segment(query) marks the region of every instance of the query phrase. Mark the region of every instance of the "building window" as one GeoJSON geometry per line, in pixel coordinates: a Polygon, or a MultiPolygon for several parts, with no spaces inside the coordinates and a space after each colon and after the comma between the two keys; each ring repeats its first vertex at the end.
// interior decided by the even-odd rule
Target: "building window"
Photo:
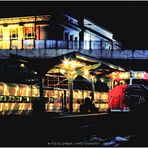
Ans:
{"type": "Polygon", "coordinates": [[[10,28],[10,39],[18,39],[18,28],[10,28]]]}
{"type": "Polygon", "coordinates": [[[1,27],[0,30],[0,40],[3,40],[3,31],[1,27]]]}
{"type": "Polygon", "coordinates": [[[34,27],[24,27],[25,39],[34,39],[34,27]]]}

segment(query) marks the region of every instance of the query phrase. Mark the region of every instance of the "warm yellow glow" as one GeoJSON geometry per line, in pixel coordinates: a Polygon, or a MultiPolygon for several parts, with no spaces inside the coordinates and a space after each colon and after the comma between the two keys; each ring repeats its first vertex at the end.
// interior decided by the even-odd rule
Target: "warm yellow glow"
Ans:
{"type": "Polygon", "coordinates": [[[18,94],[18,92],[19,88],[17,84],[14,85],[16,85],[15,89],[15,93],[14,96],[17,96],[18,94]]]}
{"type": "Polygon", "coordinates": [[[87,76],[89,75],[89,71],[87,69],[84,71],[84,75],[87,76]]]}
{"type": "Polygon", "coordinates": [[[77,62],[75,61],[71,61],[70,64],[72,69],[74,70],[76,68],[77,64],[77,62]]]}
{"type": "Polygon", "coordinates": [[[102,82],[104,82],[104,79],[102,78],[99,80],[102,82]]]}
{"type": "Polygon", "coordinates": [[[75,69],[83,66],[83,64],[78,61],[74,60],[70,60],[65,58],[63,61],[63,68],[67,69],[68,70],[75,70],[75,69]]]}
{"type": "Polygon", "coordinates": [[[144,73],[141,73],[141,78],[144,78],[144,73]]]}
{"type": "MultiPolygon", "coordinates": [[[[22,22],[26,23],[24,22],[31,22],[35,21],[35,16],[27,16],[25,17],[19,17],[5,18],[1,18],[0,20],[0,24],[13,24],[22,22]]],[[[52,17],[49,15],[42,15],[40,16],[36,16],[36,21],[45,21],[50,19],[52,17]]]]}
{"type": "Polygon", "coordinates": [[[26,66],[22,63],[21,62],[20,67],[24,68],[26,66]]]}
{"type": "Polygon", "coordinates": [[[64,64],[64,68],[67,68],[69,64],[69,60],[68,59],[64,59],[63,64],[64,64]]]}
{"type": "Polygon", "coordinates": [[[2,85],[3,83],[4,89],[3,94],[5,95],[9,95],[8,86],[4,83],[1,82],[2,85]]]}
{"type": "Polygon", "coordinates": [[[119,78],[122,79],[129,79],[130,75],[128,72],[122,72],[120,73],[119,74],[119,78]]]}
{"type": "Polygon", "coordinates": [[[134,77],[137,78],[143,78],[144,77],[144,73],[136,72],[135,74],[134,72],[134,77]]]}
{"type": "Polygon", "coordinates": [[[88,66],[84,66],[82,69],[82,75],[86,78],[88,78],[90,76],[89,71],[90,67],[88,66]]]}
{"type": "Polygon", "coordinates": [[[115,79],[117,77],[113,75],[112,78],[115,79]]]}
{"type": "Polygon", "coordinates": [[[30,88],[27,86],[25,86],[26,90],[26,95],[24,96],[29,96],[29,92],[30,88]]]}
{"type": "Polygon", "coordinates": [[[16,103],[11,103],[10,109],[11,111],[14,110],[15,104],[16,103]]]}
{"type": "Polygon", "coordinates": [[[16,24],[12,25],[8,25],[9,30],[11,28],[16,28],[20,25],[19,24],[16,24]]]}
{"type": "Polygon", "coordinates": [[[118,68],[120,71],[124,71],[126,70],[120,67],[118,68]]]}
{"type": "Polygon", "coordinates": [[[76,55],[76,58],[86,61],[92,62],[96,62],[96,61],[89,59],[83,56],[76,55]]]}
{"type": "MultiPolygon", "coordinates": [[[[26,17],[22,17],[6,18],[0,18],[0,33],[2,36],[0,43],[0,48],[3,49],[22,49],[22,46],[23,48],[32,49],[34,44],[35,43],[31,40],[32,41],[27,41],[30,39],[34,39],[34,36],[35,16],[30,16],[26,17]],[[22,40],[26,40],[24,44],[25,45],[22,45],[22,40]],[[22,23],[22,25],[19,24],[22,23]],[[12,39],[11,41],[9,40],[12,39]],[[6,24],[8,25],[5,25],[6,24]]],[[[52,17],[48,15],[43,15],[41,16],[36,16],[36,21],[43,21],[48,20],[52,17]]],[[[44,32],[41,28],[40,33],[40,39],[44,39],[44,32]]],[[[35,26],[47,26],[50,24],[39,24],[35,26]]],[[[39,36],[39,32],[37,30],[37,35],[38,37],[39,36]]],[[[37,41],[39,38],[37,37],[37,41]]],[[[37,28],[38,30],[38,27],[37,28]]]]}
{"type": "Polygon", "coordinates": [[[28,23],[24,24],[24,27],[34,27],[34,24],[32,23],[28,23]]]}
{"type": "Polygon", "coordinates": [[[64,74],[65,72],[65,70],[64,69],[60,69],[60,73],[64,74]]]}
{"type": "Polygon", "coordinates": [[[113,69],[116,69],[116,67],[114,67],[114,66],[109,64],[109,67],[113,69]]]}
{"type": "Polygon", "coordinates": [[[32,86],[32,90],[31,90],[33,98],[34,97],[40,96],[39,95],[39,90],[36,86],[32,86]]]}

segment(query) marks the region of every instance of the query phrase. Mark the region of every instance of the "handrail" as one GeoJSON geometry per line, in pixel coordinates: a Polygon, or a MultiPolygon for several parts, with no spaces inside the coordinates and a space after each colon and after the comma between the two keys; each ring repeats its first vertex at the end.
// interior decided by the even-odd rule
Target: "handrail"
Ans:
{"type": "Polygon", "coordinates": [[[13,39],[15,40],[0,40],[0,50],[3,49],[91,49],[89,50],[96,49],[107,49],[112,50],[117,49],[121,49],[120,45],[118,45],[116,41],[110,42],[112,41],[104,41],[106,40],[96,41],[91,40],[89,41],[75,41],[57,40],[35,40],[31,39],[25,40],[19,40],[13,39]]]}

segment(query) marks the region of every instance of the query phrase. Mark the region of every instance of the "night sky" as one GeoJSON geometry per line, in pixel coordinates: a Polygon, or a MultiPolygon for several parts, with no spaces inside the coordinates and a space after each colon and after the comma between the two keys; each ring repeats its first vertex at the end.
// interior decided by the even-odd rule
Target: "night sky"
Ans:
{"type": "Polygon", "coordinates": [[[126,2],[128,1],[122,2],[115,2],[117,1],[111,2],[107,1],[103,2],[95,1],[80,1],[82,2],[74,1],[64,1],[59,2],[57,1],[46,1],[42,2],[37,1],[28,2],[30,1],[22,2],[13,2],[9,1],[11,2],[0,2],[1,9],[0,10],[0,17],[31,15],[38,14],[36,15],[44,14],[48,14],[56,12],[62,12],[67,13],[76,17],[81,16],[85,16],[97,23],[97,24],[102,26],[114,33],[114,38],[121,42],[123,44],[123,48],[128,49],[148,49],[148,2],[126,2]]]}

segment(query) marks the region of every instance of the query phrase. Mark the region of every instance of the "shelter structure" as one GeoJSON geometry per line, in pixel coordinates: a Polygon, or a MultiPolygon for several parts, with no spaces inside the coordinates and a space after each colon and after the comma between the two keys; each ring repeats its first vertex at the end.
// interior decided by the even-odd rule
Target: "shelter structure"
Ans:
{"type": "MultiPolygon", "coordinates": [[[[94,100],[95,82],[96,84],[97,80],[104,76],[106,76],[114,71],[124,71],[124,69],[118,66],[108,63],[99,60],[90,56],[85,55],[78,52],[72,52],[67,54],[49,59],[43,62],[38,63],[38,65],[39,69],[37,70],[41,80],[40,82],[42,83],[40,86],[40,98],[42,98],[46,95],[44,95],[44,90],[51,89],[57,89],[63,87],[64,85],[66,90],[67,88],[67,98],[62,98],[65,100],[64,105],[67,106],[66,102],[68,102],[68,109],[71,114],[73,112],[74,92],[74,83],[76,79],[83,80],[79,78],[82,77],[90,84],[91,91],[90,89],[90,95],[92,100],[94,100]]],[[[81,85],[81,80],[79,84],[77,82],[77,85],[81,85]]],[[[84,86],[84,89],[82,88],[83,91],[85,88],[84,86]]]]}

